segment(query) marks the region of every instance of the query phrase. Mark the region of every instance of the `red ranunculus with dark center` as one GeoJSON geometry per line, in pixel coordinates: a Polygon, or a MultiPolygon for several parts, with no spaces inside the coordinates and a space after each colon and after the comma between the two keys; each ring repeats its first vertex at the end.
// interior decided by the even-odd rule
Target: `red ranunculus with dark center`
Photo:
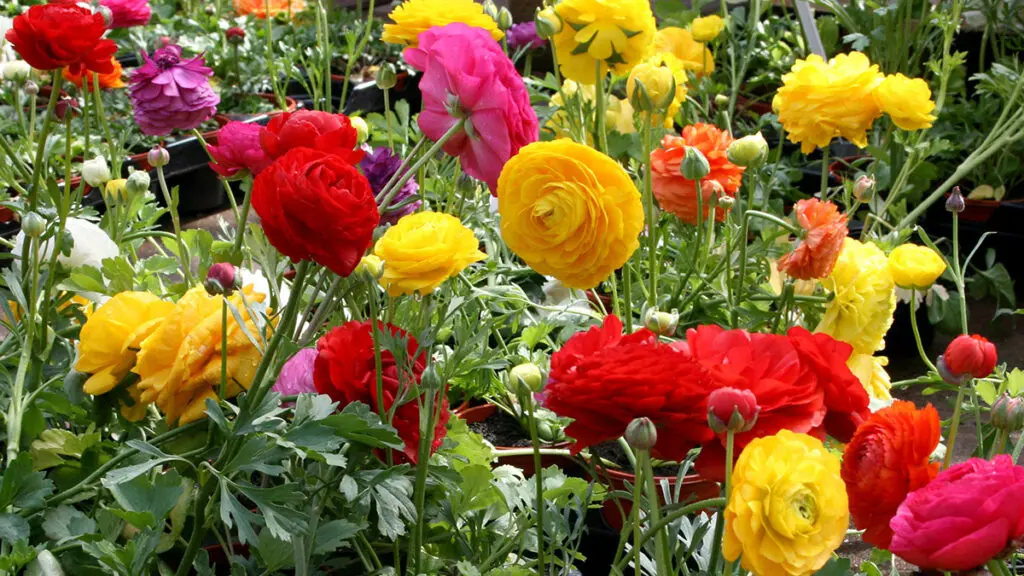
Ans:
{"type": "Polygon", "coordinates": [[[648,330],[623,337],[619,319],[609,315],[603,326],[573,336],[562,349],[553,355],[550,380],[545,390],[545,406],[559,415],[575,419],[565,432],[576,440],[571,449],[576,454],[585,447],[619,438],[633,419],[647,416],[658,429],[658,440],[651,452],[655,457],[676,460],[682,460],[690,449],[714,437],[707,425],[707,383],[701,367],[685,354],[657,341],[648,330]]]}
{"type": "Polygon", "coordinates": [[[818,378],[819,387],[824,390],[826,407],[828,411],[825,422],[825,428],[828,433],[842,442],[848,442],[859,425],[865,421],[870,414],[869,405],[870,399],[860,380],[848,369],[847,362],[853,352],[852,345],[839,341],[826,334],[812,333],[801,327],[792,327],[787,334],[803,362],[814,371],[818,378]]]}
{"type": "Polygon", "coordinates": [[[33,6],[13,20],[12,28],[7,31],[6,39],[29,65],[39,70],[53,70],[66,67],[73,74],[82,75],[88,70],[101,74],[107,74],[113,71],[112,58],[118,48],[113,41],[101,38],[106,30],[103,16],[86,8],[70,2],[60,2],[33,6]]]}
{"type": "Polygon", "coordinates": [[[335,154],[307,148],[297,148],[289,151],[260,172],[254,181],[251,202],[253,208],[260,217],[268,239],[280,252],[295,261],[311,259],[343,277],[351,274],[371,243],[373,231],[379,221],[377,206],[368,181],[357,169],[335,154]]]}
{"type": "Polygon", "coordinates": [[[259,141],[269,159],[275,159],[296,148],[309,148],[333,154],[350,164],[356,164],[364,157],[364,152],[358,148],[358,134],[346,115],[310,110],[300,110],[292,113],[285,112],[273,118],[262,130],[259,141]]]}
{"type": "Polygon", "coordinates": [[[998,360],[996,346],[982,336],[973,334],[957,336],[948,346],[943,356],[946,367],[956,377],[964,377],[968,375],[978,378],[984,378],[992,373],[998,360]]]}
{"type": "MultiPolygon", "coordinates": [[[[328,332],[317,342],[317,355],[314,365],[313,379],[318,392],[329,396],[343,407],[353,402],[363,402],[379,413],[381,407],[378,402],[372,325],[367,321],[361,322],[351,321],[328,332]]],[[[417,398],[412,395],[425,367],[426,356],[422,351],[417,354],[418,343],[414,337],[397,327],[378,322],[378,331],[386,331],[406,341],[406,352],[403,358],[396,359],[392,352],[382,345],[381,362],[381,377],[383,385],[383,409],[390,412],[396,400],[400,402],[391,422],[406,445],[399,459],[406,458],[413,463],[417,462],[420,437],[420,411],[417,398]]],[[[430,453],[437,450],[443,440],[450,415],[447,400],[442,392],[439,418],[434,430],[430,453]]]]}

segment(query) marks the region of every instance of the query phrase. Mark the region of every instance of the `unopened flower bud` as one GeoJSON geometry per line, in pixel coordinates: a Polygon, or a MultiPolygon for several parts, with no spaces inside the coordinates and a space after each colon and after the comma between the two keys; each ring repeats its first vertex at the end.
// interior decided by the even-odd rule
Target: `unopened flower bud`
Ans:
{"type": "Polygon", "coordinates": [[[647,328],[659,336],[669,336],[675,333],[679,318],[679,314],[674,310],[671,312],[662,312],[655,308],[648,308],[644,315],[644,323],[647,328]]]}
{"type": "Polygon", "coordinates": [[[749,390],[741,390],[734,388],[727,387],[714,390],[708,395],[708,424],[716,434],[723,434],[729,431],[736,433],[749,431],[754,427],[760,410],[755,394],[749,390]]]}
{"type": "Polygon", "coordinates": [[[46,227],[46,223],[42,216],[36,212],[32,211],[24,215],[21,224],[22,230],[28,237],[39,238],[45,231],[46,227]]]}
{"type": "Polygon", "coordinates": [[[36,96],[39,92],[39,86],[33,81],[29,80],[24,83],[23,90],[28,96],[36,96]]]}
{"type": "Polygon", "coordinates": [[[220,262],[212,265],[209,270],[204,285],[207,292],[211,295],[230,295],[234,290],[238,288],[238,281],[240,277],[235,268],[232,264],[225,262],[220,262]]]}
{"type": "Polygon", "coordinates": [[[127,179],[125,188],[128,195],[132,197],[144,194],[150,189],[151,179],[148,173],[149,172],[137,170],[130,173],[127,179]]]}
{"type": "Polygon", "coordinates": [[[947,211],[955,213],[963,212],[965,208],[965,200],[960,190],[959,186],[954,186],[946,201],[945,207],[947,211]]]}
{"type": "Polygon", "coordinates": [[[719,94],[714,97],[714,103],[717,108],[727,108],[729,103],[729,97],[723,94],[719,94]]]}
{"type": "Polygon", "coordinates": [[[15,83],[21,83],[26,81],[31,71],[31,67],[28,63],[21,60],[14,60],[4,63],[2,71],[2,77],[6,80],[15,83]]]}
{"type": "Polygon", "coordinates": [[[86,160],[82,163],[81,170],[81,175],[88,185],[94,188],[100,188],[111,179],[111,173],[106,161],[102,156],[98,156],[90,160],[86,160]]]}
{"type": "Polygon", "coordinates": [[[496,4],[491,0],[485,0],[482,4],[483,12],[489,16],[497,23],[499,14],[499,10],[496,4]]]}
{"type": "Polygon", "coordinates": [[[642,111],[663,111],[671,104],[675,97],[676,81],[669,67],[642,62],[633,67],[627,80],[627,94],[635,109],[642,111]],[[646,92],[646,103],[642,95],[635,95],[641,88],[646,92]]]}
{"type": "Polygon", "coordinates": [[[215,15],[216,13],[216,7],[212,5],[207,5],[204,9],[205,14],[211,16],[215,15]]]}
{"type": "Polygon", "coordinates": [[[1005,393],[996,400],[992,406],[990,415],[991,423],[995,428],[1011,432],[1020,431],[1024,426],[1024,398],[1012,397],[1005,393]]]}
{"type": "Polygon", "coordinates": [[[629,101],[634,110],[638,112],[649,112],[653,110],[654,106],[644,83],[642,79],[635,79],[631,88],[628,89],[628,95],[629,101]]]}
{"type": "Polygon", "coordinates": [[[376,86],[382,90],[388,90],[392,88],[396,85],[396,73],[394,65],[389,62],[381,66],[377,71],[376,86]]]}
{"type": "Polygon", "coordinates": [[[126,198],[126,191],[127,179],[117,179],[109,180],[102,189],[102,193],[106,202],[109,204],[113,205],[126,198]]]}
{"type": "Polygon", "coordinates": [[[544,377],[542,372],[536,364],[530,363],[524,363],[515,366],[510,370],[509,375],[510,384],[515,388],[523,387],[530,392],[538,392],[544,387],[544,377]]]}
{"type": "Polygon", "coordinates": [[[948,345],[942,357],[945,367],[954,378],[983,378],[989,376],[994,370],[998,361],[997,347],[982,336],[975,334],[965,334],[957,337],[948,345]]]}
{"type": "Polygon", "coordinates": [[[534,19],[536,32],[538,36],[545,39],[549,39],[561,31],[563,24],[561,19],[553,8],[549,7],[542,10],[537,11],[534,19]]]}
{"type": "Polygon", "coordinates": [[[685,155],[680,165],[680,171],[685,179],[692,180],[704,179],[710,172],[710,166],[708,160],[700,150],[691,146],[685,146],[685,155]]]}
{"type": "Polygon", "coordinates": [[[760,166],[767,158],[769,148],[767,142],[759,131],[757,134],[745,136],[734,141],[727,147],[727,156],[729,161],[737,166],[754,168],[760,166]]]}
{"type": "Polygon", "coordinates": [[[111,10],[108,6],[100,5],[95,8],[95,13],[100,14],[103,18],[105,27],[110,28],[113,22],[113,15],[111,10]]]}
{"type": "Polygon", "coordinates": [[[378,256],[371,254],[362,258],[356,267],[355,272],[366,276],[374,283],[382,276],[384,263],[378,256]]]}
{"type": "Polygon", "coordinates": [[[648,417],[640,417],[631,421],[627,426],[624,436],[629,446],[635,450],[649,450],[655,446],[657,442],[657,430],[653,422],[648,417]]]}
{"type": "Polygon", "coordinates": [[[866,201],[870,199],[873,194],[873,190],[875,185],[875,180],[869,176],[865,175],[861,175],[855,182],[853,188],[853,196],[859,201],[866,201]]]}
{"type": "Polygon", "coordinates": [[[499,28],[503,31],[507,31],[513,24],[513,18],[511,13],[508,8],[503,6],[499,9],[496,21],[499,28]]]}
{"type": "Polygon", "coordinates": [[[54,115],[57,120],[62,121],[81,115],[81,109],[78,104],[77,100],[69,97],[60,97],[57,101],[54,108],[54,115]]]}
{"type": "Polygon", "coordinates": [[[147,154],[147,161],[152,167],[157,168],[165,166],[169,163],[170,157],[169,152],[163,147],[158,145],[150,150],[147,154]]]}
{"type": "Polygon", "coordinates": [[[367,141],[369,134],[369,127],[367,123],[363,118],[356,116],[349,117],[350,123],[357,133],[357,142],[360,144],[367,141]]]}
{"type": "MultiPolygon", "coordinates": [[[[717,205],[723,209],[728,210],[732,208],[736,201],[735,198],[726,194],[720,194],[716,196],[717,200],[717,205]]],[[[702,184],[702,190],[703,188],[703,182],[702,184]]]]}
{"type": "Polygon", "coordinates": [[[246,34],[245,30],[239,27],[230,27],[225,31],[225,35],[226,39],[229,43],[238,45],[243,43],[245,38],[246,34]]]}

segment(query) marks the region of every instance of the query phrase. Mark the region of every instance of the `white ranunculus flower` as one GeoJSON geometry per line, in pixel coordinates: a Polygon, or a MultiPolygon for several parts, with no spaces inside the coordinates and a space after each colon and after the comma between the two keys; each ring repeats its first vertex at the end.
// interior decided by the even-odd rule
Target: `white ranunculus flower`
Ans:
{"type": "Polygon", "coordinates": [[[2,63],[1,75],[3,79],[20,85],[27,80],[31,72],[31,68],[29,64],[21,60],[10,59],[2,63]]]}
{"type": "MultiPolygon", "coordinates": [[[[241,286],[245,286],[252,285],[254,292],[266,295],[266,302],[270,302],[271,292],[269,283],[264,275],[260,272],[253,272],[244,268],[239,268],[241,279],[241,286]]],[[[282,308],[288,302],[290,295],[290,289],[288,285],[283,282],[280,284],[281,295],[279,307],[282,308]]]]}
{"type": "Polygon", "coordinates": [[[82,163],[81,170],[82,177],[88,185],[94,188],[102,188],[111,178],[111,173],[106,161],[102,156],[98,156],[90,160],[86,160],[82,163]]]}
{"type": "MultiPolygon", "coordinates": [[[[94,223],[83,219],[71,217],[67,219],[66,228],[70,233],[74,241],[70,256],[59,255],[57,259],[64,267],[73,268],[87,265],[102,269],[102,260],[109,258],[113,258],[119,255],[118,247],[103,229],[94,223]]],[[[13,254],[16,259],[20,259],[25,241],[25,235],[23,231],[19,231],[14,242],[13,254]]],[[[53,237],[43,243],[40,252],[41,258],[46,260],[50,257],[53,247],[53,237]]]]}
{"type": "Polygon", "coordinates": [[[4,16],[0,16],[0,63],[16,59],[16,54],[10,43],[5,40],[6,32],[13,26],[13,22],[12,18],[4,16]]]}

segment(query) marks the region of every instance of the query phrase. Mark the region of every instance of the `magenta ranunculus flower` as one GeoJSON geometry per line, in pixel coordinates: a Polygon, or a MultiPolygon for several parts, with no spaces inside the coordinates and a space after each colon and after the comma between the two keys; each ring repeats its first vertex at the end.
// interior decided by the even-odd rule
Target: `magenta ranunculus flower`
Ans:
{"type": "Polygon", "coordinates": [[[1024,535],[1024,467],[1014,465],[1010,455],[998,455],[991,461],[974,458],[945,470],[925,486],[909,494],[889,524],[894,533],[890,550],[903,559],[922,568],[946,571],[966,571],[982,565],[1003,552],[1024,535]]]}
{"type": "Polygon", "coordinates": [[[313,378],[314,363],[318,355],[316,348],[305,348],[300,350],[285,363],[281,370],[272,390],[284,396],[317,392],[313,378]]]}
{"type": "Polygon", "coordinates": [[[133,72],[130,78],[130,92],[133,103],[135,121],[146,135],[166,135],[175,130],[190,130],[197,127],[215,114],[220,99],[209,84],[208,78],[213,75],[213,71],[205,66],[202,54],[190,60],[182,60],[182,51],[179,46],[171,44],[155,51],[151,57],[143,51],[143,64],[133,72]]]}
{"type": "Polygon", "coordinates": [[[216,144],[212,144],[208,146],[213,161],[209,163],[210,167],[221,176],[229,179],[239,176],[244,170],[255,176],[271,162],[260,145],[261,126],[257,124],[232,121],[221,128],[217,134],[216,144]]]}
{"type": "Polygon", "coordinates": [[[145,25],[149,22],[151,15],[151,8],[148,0],[100,0],[101,5],[108,8],[111,12],[112,20],[109,27],[113,29],[120,28],[126,28],[145,25]]]}
{"type": "Polygon", "coordinates": [[[548,42],[539,36],[536,31],[535,23],[532,21],[515,24],[510,27],[506,34],[506,39],[508,46],[511,51],[516,51],[523,47],[527,47],[532,50],[543,48],[548,42]]]}
{"type": "MultiPolygon", "coordinates": [[[[403,164],[402,158],[386,147],[380,147],[367,154],[358,165],[367,179],[375,196],[379,194],[388,181],[396,174],[403,164]]],[[[394,224],[403,216],[416,212],[422,203],[420,200],[411,200],[419,192],[419,187],[414,177],[408,180],[389,203],[392,207],[404,204],[401,208],[386,213],[382,212],[380,222],[394,224]]]]}
{"type": "Polygon", "coordinates": [[[423,96],[423,109],[417,120],[420,128],[430,139],[437,141],[461,118],[466,118],[465,128],[448,140],[444,147],[446,153],[459,157],[463,170],[471,176],[487,183],[493,195],[497,193],[497,179],[504,165],[521,147],[538,140],[538,119],[530,104],[528,91],[510,59],[487,31],[458,22],[429,29],[419,35],[418,47],[406,49],[403,54],[408,63],[424,73],[419,86],[423,96]]]}

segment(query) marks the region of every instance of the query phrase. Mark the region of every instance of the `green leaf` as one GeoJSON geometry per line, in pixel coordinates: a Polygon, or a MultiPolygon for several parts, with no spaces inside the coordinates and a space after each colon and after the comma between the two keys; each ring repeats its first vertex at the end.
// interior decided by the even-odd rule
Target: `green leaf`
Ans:
{"type": "Polygon", "coordinates": [[[338,519],[326,523],[319,526],[316,532],[314,554],[329,554],[346,545],[347,541],[353,537],[360,531],[367,527],[366,521],[362,521],[357,524],[349,520],[343,519],[338,519]]]}
{"type": "Polygon", "coordinates": [[[118,504],[127,511],[138,513],[147,513],[150,519],[147,523],[144,517],[130,518],[126,516],[121,516],[139,529],[153,526],[157,522],[161,522],[176,504],[184,491],[182,480],[177,471],[172,469],[164,473],[156,475],[151,482],[147,477],[141,476],[127,482],[115,485],[109,488],[118,504]],[[135,523],[140,520],[143,524],[135,523]]]}
{"type": "Polygon", "coordinates": [[[992,286],[1002,302],[1008,303],[1010,307],[1016,307],[1016,298],[1014,290],[1014,283],[1005,267],[1001,263],[997,263],[987,270],[979,271],[978,274],[985,278],[992,286]]]}
{"type": "Polygon", "coordinates": [[[278,476],[284,472],[284,468],[279,463],[287,458],[287,453],[276,446],[273,440],[261,435],[255,435],[248,437],[236,455],[222,470],[222,474],[229,474],[235,470],[250,471],[258,471],[273,476],[278,476]]]}
{"type": "Polygon", "coordinates": [[[851,561],[847,558],[832,557],[822,568],[815,573],[815,576],[847,576],[851,574],[851,561]]]}
{"type": "Polygon", "coordinates": [[[30,451],[33,461],[33,467],[37,470],[41,470],[65,463],[63,456],[70,456],[77,459],[81,458],[85,450],[96,444],[100,441],[100,432],[77,435],[68,430],[50,428],[41,433],[39,439],[32,442],[30,451]]]}
{"type": "Polygon", "coordinates": [[[372,486],[371,491],[372,499],[376,506],[378,518],[378,529],[385,538],[394,540],[406,533],[406,522],[410,522],[415,518],[416,509],[411,499],[413,492],[413,483],[408,477],[389,474],[385,480],[372,486]]]}
{"type": "Polygon", "coordinates": [[[265,565],[261,568],[267,573],[278,573],[281,569],[292,567],[294,563],[293,552],[293,547],[291,543],[274,537],[270,530],[263,529],[260,533],[257,542],[254,547],[265,565]]]}
{"type": "Polygon", "coordinates": [[[293,421],[296,426],[307,421],[319,421],[325,419],[336,411],[338,403],[333,401],[328,395],[314,394],[300,394],[297,399],[294,410],[294,417],[293,421]]]}
{"type": "Polygon", "coordinates": [[[102,261],[102,274],[108,279],[110,290],[115,293],[125,291],[129,291],[134,289],[134,282],[135,272],[133,267],[124,256],[120,256],[113,258],[107,258],[102,261]]]}
{"type": "Polygon", "coordinates": [[[189,462],[182,458],[164,453],[157,448],[145,442],[137,440],[127,441],[128,446],[153,457],[153,459],[137,464],[118,469],[111,470],[102,480],[102,484],[109,489],[117,485],[131,480],[147,472],[156,466],[168,462],[174,461],[189,462]]]}
{"type": "Polygon", "coordinates": [[[230,529],[237,525],[237,530],[240,544],[253,543],[257,541],[254,524],[260,524],[260,517],[243,507],[229,489],[227,480],[222,477],[220,483],[220,513],[222,522],[230,529]]]}
{"type": "Polygon", "coordinates": [[[18,540],[14,545],[7,555],[0,556],[0,570],[8,573],[15,574],[24,566],[35,559],[37,554],[35,549],[31,547],[24,541],[18,540]]]}
{"type": "Polygon", "coordinates": [[[997,396],[997,391],[995,385],[991,382],[983,380],[975,380],[975,388],[979,396],[990,406],[994,404],[997,396]]]}
{"type": "Polygon", "coordinates": [[[475,465],[484,465],[489,467],[495,456],[492,448],[486,443],[481,435],[469,430],[467,423],[462,418],[452,418],[450,422],[449,431],[446,438],[458,442],[456,446],[448,451],[453,455],[452,466],[457,472],[468,466],[475,465]]]}
{"type": "Polygon", "coordinates": [[[1018,397],[1024,393],[1024,372],[1019,368],[1015,368],[1006,374],[1006,390],[1011,396],[1018,397]]]}
{"type": "Polygon", "coordinates": [[[22,452],[7,468],[0,481],[0,511],[12,505],[18,508],[25,508],[43,505],[43,499],[53,493],[53,483],[41,472],[33,472],[32,467],[32,459],[30,453],[22,452]]]}
{"type": "Polygon", "coordinates": [[[300,505],[306,503],[306,497],[295,483],[282,484],[268,488],[260,488],[244,482],[237,485],[240,492],[256,504],[262,514],[267,527],[275,537],[287,542],[291,541],[292,535],[304,533],[307,526],[308,518],[300,505]]]}
{"type": "Polygon", "coordinates": [[[74,269],[69,275],[69,279],[75,286],[83,291],[96,292],[104,294],[108,291],[102,274],[99,269],[88,265],[84,265],[74,269]]]}
{"type": "Polygon", "coordinates": [[[399,449],[403,447],[403,442],[392,427],[381,423],[379,416],[371,410],[366,404],[356,402],[348,405],[341,413],[325,418],[320,422],[335,429],[335,433],[353,442],[365,445],[374,448],[394,448],[399,449]]]}
{"type": "Polygon", "coordinates": [[[63,505],[46,511],[42,525],[43,530],[48,538],[57,542],[61,542],[79,537],[85,534],[95,533],[97,529],[96,522],[75,508],[67,505],[63,505]]]}
{"type": "Polygon", "coordinates": [[[487,508],[494,504],[503,504],[504,500],[499,490],[491,484],[492,475],[490,466],[478,465],[464,467],[459,473],[462,479],[458,490],[451,493],[451,501],[452,509],[456,516],[460,516],[472,511],[487,508]]]}
{"type": "Polygon", "coordinates": [[[26,520],[15,514],[0,514],[0,541],[8,543],[27,541],[30,533],[30,526],[26,520]]]}

